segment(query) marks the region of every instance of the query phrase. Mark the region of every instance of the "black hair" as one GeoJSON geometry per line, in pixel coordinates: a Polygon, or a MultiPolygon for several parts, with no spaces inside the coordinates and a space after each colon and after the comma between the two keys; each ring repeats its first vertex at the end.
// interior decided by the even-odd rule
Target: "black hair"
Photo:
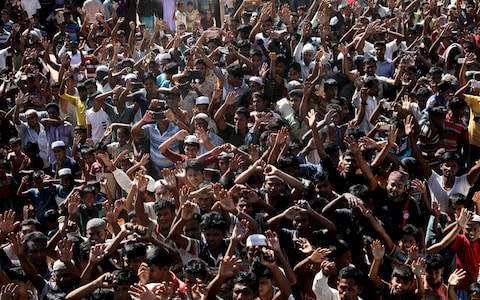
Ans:
{"type": "Polygon", "coordinates": [[[169,267],[172,265],[173,261],[169,254],[167,250],[162,247],[155,247],[153,248],[148,250],[146,255],[145,262],[149,265],[154,265],[160,267],[169,267]]]}
{"type": "Polygon", "coordinates": [[[276,62],[275,60],[276,64],[282,63],[286,65],[288,65],[288,60],[286,56],[282,54],[278,54],[280,55],[277,55],[276,62]]]}
{"type": "Polygon", "coordinates": [[[154,74],[150,72],[146,72],[145,74],[144,72],[143,81],[144,83],[145,81],[150,79],[151,80],[155,81],[156,84],[156,78],[154,74]]]}
{"type": "Polygon", "coordinates": [[[59,105],[55,103],[49,103],[46,105],[46,109],[44,110],[48,111],[48,109],[53,108],[57,111],[58,114],[60,111],[59,105]]]}
{"type": "Polygon", "coordinates": [[[297,62],[292,62],[288,67],[288,69],[292,69],[297,72],[301,72],[301,68],[302,69],[300,64],[297,62]]]}
{"type": "Polygon", "coordinates": [[[292,153],[286,153],[288,154],[282,156],[278,159],[277,166],[279,169],[283,171],[287,169],[298,168],[299,168],[300,164],[300,162],[297,157],[292,153]]]}
{"type": "Polygon", "coordinates": [[[9,144],[21,144],[21,139],[18,137],[12,137],[11,139],[10,137],[9,144]]]}
{"type": "Polygon", "coordinates": [[[121,269],[119,270],[115,270],[111,273],[114,279],[116,284],[121,285],[130,285],[134,284],[136,280],[135,275],[131,270],[127,269],[121,269]]]}
{"type": "Polygon", "coordinates": [[[364,203],[368,203],[372,196],[372,194],[367,186],[363,184],[358,184],[351,186],[349,189],[349,193],[350,193],[355,196],[362,200],[364,203]]]}
{"type": "Polygon", "coordinates": [[[199,259],[190,259],[183,267],[183,272],[194,276],[198,278],[204,278],[208,275],[207,269],[207,265],[203,260],[199,259]]]}
{"type": "Polygon", "coordinates": [[[235,110],[235,114],[243,115],[247,118],[249,118],[250,115],[248,110],[247,108],[242,106],[243,107],[238,107],[236,111],[235,110]]]}
{"type": "Polygon", "coordinates": [[[93,240],[89,240],[82,242],[79,246],[79,257],[80,261],[87,261],[89,258],[91,247],[95,246],[95,245],[97,242],[93,240]]]}
{"type": "Polygon", "coordinates": [[[365,133],[357,127],[350,127],[352,128],[347,128],[345,132],[345,136],[352,136],[356,139],[358,140],[361,137],[365,136],[365,133]]]}
{"type": "Polygon", "coordinates": [[[338,274],[338,279],[352,279],[355,283],[355,284],[359,286],[363,285],[365,279],[364,275],[360,270],[355,267],[352,266],[348,266],[341,269],[338,274]]]}
{"type": "Polygon", "coordinates": [[[455,152],[447,152],[443,154],[440,159],[441,163],[454,162],[458,164],[460,164],[460,156],[455,152]]]}
{"type": "Polygon", "coordinates": [[[324,149],[327,154],[327,155],[331,156],[340,149],[338,145],[336,143],[332,142],[328,142],[324,143],[324,149]]]}
{"type": "Polygon", "coordinates": [[[433,271],[438,270],[444,267],[444,262],[445,264],[443,257],[439,254],[428,254],[426,257],[426,271],[427,273],[431,273],[433,271]]]}
{"type": "Polygon", "coordinates": [[[444,92],[452,89],[453,87],[451,83],[445,80],[442,80],[437,86],[437,90],[440,92],[444,92]]]}
{"type": "Polygon", "coordinates": [[[156,200],[153,206],[155,213],[157,214],[163,209],[169,209],[172,213],[175,212],[175,203],[173,202],[169,199],[168,199],[163,198],[156,200]]]}
{"type": "Polygon", "coordinates": [[[190,159],[192,160],[187,160],[186,164],[185,171],[187,171],[190,169],[195,170],[193,171],[198,171],[203,172],[205,168],[205,167],[202,161],[195,159],[190,159]]]}
{"type": "Polygon", "coordinates": [[[386,46],[386,42],[384,41],[376,41],[374,44],[374,46],[381,46],[385,48],[386,46]]]}
{"type": "Polygon", "coordinates": [[[35,231],[37,232],[32,232],[25,235],[24,238],[25,243],[30,242],[41,243],[45,243],[43,244],[47,245],[48,239],[46,235],[41,232],[35,231]]]}
{"type": "Polygon", "coordinates": [[[367,65],[365,64],[376,64],[376,62],[375,58],[371,57],[366,57],[368,58],[364,58],[363,63],[363,64],[367,65]]]}
{"type": "Polygon", "coordinates": [[[450,206],[457,205],[461,205],[466,206],[467,204],[466,198],[463,194],[459,193],[455,193],[455,194],[449,196],[449,202],[450,206]]]}
{"type": "Polygon", "coordinates": [[[206,68],[207,64],[206,63],[203,59],[199,58],[201,59],[196,59],[194,63],[195,66],[201,64],[205,66],[206,68]]]}
{"type": "Polygon", "coordinates": [[[258,293],[258,289],[259,285],[258,280],[255,274],[250,272],[240,272],[234,279],[234,284],[241,284],[245,285],[251,289],[256,294],[258,293]]]}
{"type": "Polygon", "coordinates": [[[392,277],[393,278],[394,277],[408,281],[413,281],[414,279],[414,274],[411,267],[408,265],[402,264],[404,265],[396,265],[393,270],[391,278],[392,277]]]}
{"type": "Polygon", "coordinates": [[[35,227],[36,230],[40,230],[41,227],[41,223],[39,221],[35,219],[29,218],[30,219],[23,220],[20,224],[20,229],[23,226],[29,226],[31,225],[35,226],[35,227]]]}
{"type": "Polygon", "coordinates": [[[422,97],[429,98],[432,94],[429,89],[425,87],[422,87],[418,89],[415,95],[417,98],[422,97]]]}
{"type": "Polygon", "coordinates": [[[223,232],[225,231],[227,227],[227,223],[224,218],[223,215],[217,212],[211,212],[202,216],[202,220],[200,224],[202,230],[215,229],[217,229],[223,232]]]}
{"type": "Polygon", "coordinates": [[[137,257],[145,256],[147,251],[147,248],[145,244],[137,241],[132,240],[128,240],[124,245],[122,253],[125,257],[129,258],[129,259],[137,257]]]}
{"type": "Polygon", "coordinates": [[[29,153],[33,153],[33,155],[36,155],[40,153],[40,149],[39,148],[38,143],[27,142],[27,143],[24,147],[24,152],[29,153]]]}
{"type": "Polygon", "coordinates": [[[376,82],[378,82],[378,79],[374,76],[367,76],[364,81],[364,82],[363,86],[367,88],[369,88],[373,87],[376,82]]]}
{"type": "Polygon", "coordinates": [[[313,177],[313,183],[315,184],[321,182],[326,181],[330,182],[329,178],[329,174],[326,172],[320,171],[322,172],[317,172],[313,177]]]}
{"type": "Polygon", "coordinates": [[[478,295],[480,294],[480,283],[476,282],[472,283],[469,287],[469,295],[475,294],[478,295]]]}
{"type": "Polygon", "coordinates": [[[431,75],[435,74],[439,74],[442,75],[443,73],[443,72],[442,68],[441,68],[437,66],[434,66],[430,68],[429,73],[431,75]]]}
{"type": "Polygon", "coordinates": [[[401,235],[410,235],[414,236],[417,241],[418,233],[419,232],[417,227],[411,224],[407,224],[401,228],[401,235]]]}

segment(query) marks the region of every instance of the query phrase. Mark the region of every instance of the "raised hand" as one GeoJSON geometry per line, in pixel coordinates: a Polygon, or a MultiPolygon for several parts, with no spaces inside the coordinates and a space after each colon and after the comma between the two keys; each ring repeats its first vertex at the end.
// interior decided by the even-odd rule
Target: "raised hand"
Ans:
{"type": "Polygon", "coordinates": [[[310,254],[315,251],[314,250],[313,246],[310,243],[306,238],[297,238],[299,239],[295,240],[296,243],[299,247],[300,251],[301,251],[306,254],[310,254]]]}
{"type": "Polygon", "coordinates": [[[193,219],[195,212],[196,208],[196,204],[190,201],[187,201],[182,205],[181,210],[181,219],[187,221],[193,219]]]}
{"type": "Polygon", "coordinates": [[[58,244],[58,252],[59,258],[62,262],[67,263],[71,262],[73,258],[73,243],[67,238],[63,238],[58,244]]]}
{"type": "Polygon", "coordinates": [[[385,249],[384,247],[379,240],[374,240],[371,246],[372,254],[374,258],[374,259],[379,261],[382,260],[385,254],[385,249]]]}
{"type": "Polygon", "coordinates": [[[24,242],[20,235],[20,233],[16,233],[13,232],[9,233],[6,239],[10,244],[12,248],[13,253],[18,257],[19,257],[23,256],[24,252],[24,242]]]}
{"type": "Polygon", "coordinates": [[[21,223],[19,222],[15,222],[15,215],[16,215],[15,211],[11,210],[8,210],[3,213],[5,214],[0,214],[0,234],[6,234],[12,232],[14,232],[15,228],[21,223]]]}
{"type": "Polygon", "coordinates": [[[136,299],[149,300],[157,300],[157,296],[149,289],[144,285],[140,284],[135,284],[130,286],[130,288],[128,292],[130,295],[136,299]]]}
{"type": "Polygon", "coordinates": [[[218,275],[223,278],[230,278],[235,276],[238,272],[238,271],[237,267],[240,262],[241,264],[241,260],[236,258],[235,256],[225,256],[221,261],[219,266],[218,275]]]}
{"type": "Polygon", "coordinates": [[[418,191],[423,194],[425,194],[427,193],[426,182],[419,179],[415,179],[411,181],[411,183],[412,187],[418,191]]]}
{"type": "Polygon", "coordinates": [[[360,149],[357,142],[354,137],[346,136],[344,140],[348,148],[349,148],[353,155],[361,154],[360,153],[360,149]]]}
{"type": "Polygon", "coordinates": [[[426,262],[425,258],[419,257],[417,259],[413,261],[412,265],[413,273],[418,277],[422,276],[426,271],[426,262]]]}
{"type": "Polygon", "coordinates": [[[388,138],[388,143],[390,146],[394,146],[396,142],[398,134],[398,130],[395,125],[390,125],[389,129],[388,138]]]}
{"type": "Polygon", "coordinates": [[[460,215],[457,217],[456,215],[456,221],[458,225],[459,226],[464,229],[467,225],[470,220],[473,213],[469,211],[465,208],[462,208],[460,215]]]}
{"type": "Polygon", "coordinates": [[[18,294],[20,286],[18,284],[14,283],[9,283],[5,285],[2,285],[0,288],[0,300],[10,300],[19,299],[19,294],[18,294]]]}
{"type": "Polygon", "coordinates": [[[412,115],[408,115],[406,118],[405,127],[405,134],[408,136],[412,135],[414,132],[415,127],[414,122],[413,116],[412,115]]]}
{"type": "Polygon", "coordinates": [[[248,225],[248,221],[244,219],[239,221],[235,226],[232,233],[232,238],[238,241],[242,241],[246,239],[248,235],[249,231],[248,225]]]}
{"type": "Polygon", "coordinates": [[[177,188],[177,180],[175,176],[175,171],[170,169],[166,169],[166,168],[161,170],[162,176],[163,176],[163,180],[160,182],[170,191],[171,191],[177,188]]]}
{"type": "Polygon", "coordinates": [[[448,281],[448,285],[453,286],[457,286],[458,284],[467,274],[463,269],[457,269],[449,276],[448,281]]]}
{"type": "Polygon", "coordinates": [[[93,264],[97,264],[102,261],[105,257],[106,253],[105,251],[106,247],[106,244],[96,244],[90,248],[89,262],[93,264]]]}
{"type": "Polygon", "coordinates": [[[326,248],[318,248],[313,251],[313,253],[309,256],[309,260],[313,262],[318,264],[323,262],[324,261],[326,256],[328,256],[331,252],[331,250],[326,248]]]}
{"type": "Polygon", "coordinates": [[[314,130],[316,129],[317,119],[317,114],[312,108],[308,113],[306,117],[305,117],[308,122],[309,129],[310,128],[314,130]]]}

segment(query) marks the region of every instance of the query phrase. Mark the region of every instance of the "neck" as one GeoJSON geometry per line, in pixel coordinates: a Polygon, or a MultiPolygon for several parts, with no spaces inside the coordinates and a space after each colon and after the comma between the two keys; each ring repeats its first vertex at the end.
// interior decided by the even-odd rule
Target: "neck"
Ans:
{"type": "Polygon", "coordinates": [[[442,176],[442,181],[444,186],[449,188],[453,186],[455,180],[455,176],[442,176]]]}

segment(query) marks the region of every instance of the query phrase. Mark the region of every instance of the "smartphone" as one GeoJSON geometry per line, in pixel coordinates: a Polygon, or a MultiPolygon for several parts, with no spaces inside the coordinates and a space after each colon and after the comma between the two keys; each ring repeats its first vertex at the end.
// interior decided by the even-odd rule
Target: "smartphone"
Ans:
{"type": "Polygon", "coordinates": [[[465,57],[461,58],[458,58],[457,61],[458,64],[462,64],[465,63],[465,57]]]}
{"type": "Polygon", "coordinates": [[[139,82],[133,82],[132,85],[132,92],[135,92],[140,90],[144,88],[144,87],[143,83],[139,82]]]}

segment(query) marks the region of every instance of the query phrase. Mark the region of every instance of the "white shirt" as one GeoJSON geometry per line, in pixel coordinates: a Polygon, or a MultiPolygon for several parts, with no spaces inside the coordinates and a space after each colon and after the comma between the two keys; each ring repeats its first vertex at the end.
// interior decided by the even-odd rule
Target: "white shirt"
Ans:
{"type": "MultiPolygon", "coordinates": [[[[339,291],[328,286],[328,277],[323,275],[322,270],[315,275],[313,282],[312,289],[312,290],[316,296],[316,300],[340,300],[339,291]]],[[[359,297],[357,297],[358,300],[363,300],[359,297]]]]}
{"type": "Polygon", "coordinates": [[[31,18],[37,11],[37,10],[41,9],[41,6],[38,0],[21,0],[21,4],[22,8],[26,11],[29,18],[31,18]]]}
{"type": "MultiPolygon", "coordinates": [[[[372,115],[376,108],[378,104],[376,98],[377,97],[368,96],[365,107],[365,113],[363,118],[358,126],[366,135],[373,127],[369,120],[371,115],[372,115]]],[[[360,93],[357,93],[358,95],[352,99],[352,103],[356,110],[356,115],[362,106],[360,93]]]]}
{"type": "MultiPolygon", "coordinates": [[[[396,39],[392,41],[387,43],[386,42],[386,47],[384,57],[387,60],[393,61],[393,53],[399,50],[403,50],[407,49],[407,46],[405,42],[406,41],[402,41],[399,46],[398,44],[397,46],[397,41],[396,39]]],[[[365,40],[363,52],[368,53],[373,56],[374,50],[374,44],[367,41],[366,42],[365,40]]]]}
{"type": "Polygon", "coordinates": [[[432,202],[435,201],[440,204],[440,208],[442,212],[446,212],[449,204],[449,199],[450,195],[457,193],[463,194],[465,196],[467,195],[471,186],[468,181],[467,174],[460,176],[456,176],[454,184],[449,191],[445,190],[442,180],[442,176],[433,171],[430,177],[428,180],[428,184],[430,191],[432,202]]]}
{"type": "Polygon", "coordinates": [[[91,126],[91,131],[92,131],[91,135],[92,139],[95,144],[101,139],[106,129],[109,125],[110,124],[110,120],[108,116],[104,110],[102,109],[96,112],[94,112],[93,108],[86,111],[86,124],[91,126]]]}
{"type": "Polygon", "coordinates": [[[97,0],[86,0],[83,5],[83,10],[84,10],[86,14],[85,18],[88,23],[94,23],[96,20],[95,14],[98,13],[102,13],[103,15],[103,5],[101,1],[97,0]]]}

